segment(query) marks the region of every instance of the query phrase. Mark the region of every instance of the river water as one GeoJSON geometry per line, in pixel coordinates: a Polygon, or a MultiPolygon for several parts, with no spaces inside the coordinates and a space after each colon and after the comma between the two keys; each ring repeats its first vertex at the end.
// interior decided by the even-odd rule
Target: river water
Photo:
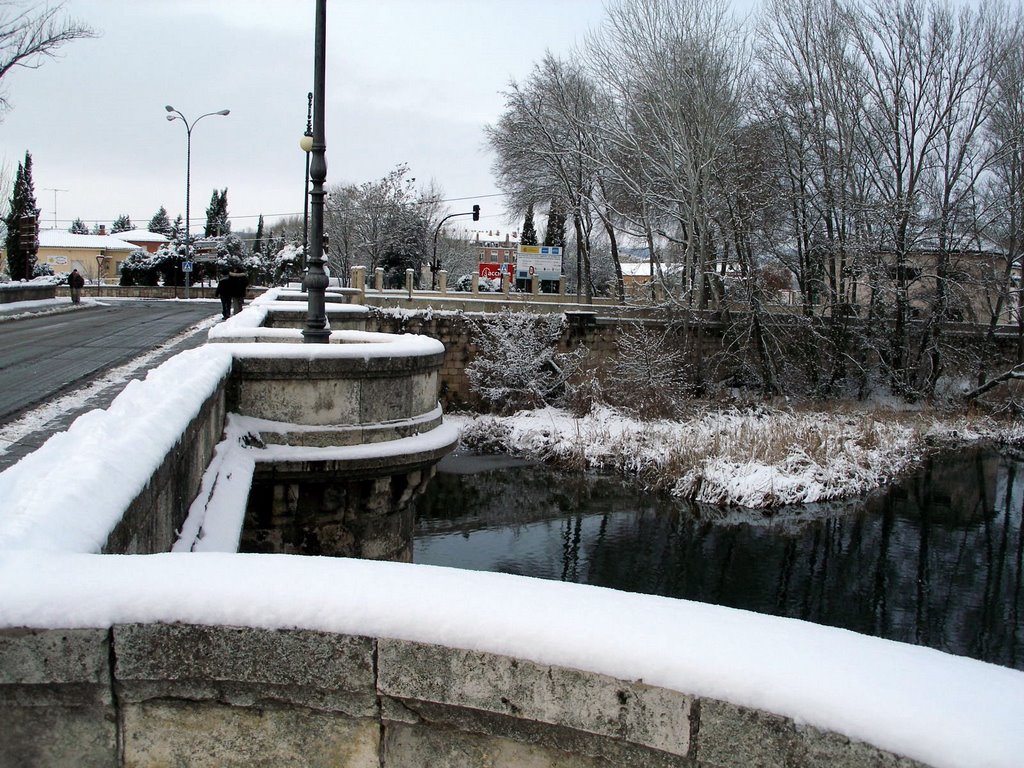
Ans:
{"type": "Polygon", "coordinates": [[[587,473],[569,473],[504,457],[449,456],[424,495],[417,503],[414,562],[555,579],[707,602],[812,621],[1024,669],[1024,540],[1021,523],[1024,500],[1024,460],[981,449],[929,459],[917,472],[871,497],[831,505],[794,508],[769,516],[759,512],[729,512],[675,501],[663,495],[643,492],[615,478],[587,473]]]}

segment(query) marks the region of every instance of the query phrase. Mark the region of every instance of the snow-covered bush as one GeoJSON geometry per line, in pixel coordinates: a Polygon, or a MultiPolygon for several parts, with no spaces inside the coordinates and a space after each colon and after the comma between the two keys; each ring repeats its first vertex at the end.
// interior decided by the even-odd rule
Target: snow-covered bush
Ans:
{"type": "Polygon", "coordinates": [[[33,266],[33,278],[46,277],[54,276],[54,272],[51,266],[48,263],[38,262],[33,266]]]}
{"type": "Polygon", "coordinates": [[[274,255],[273,260],[274,265],[273,280],[275,285],[284,285],[290,281],[301,280],[302,248],[301,243],[288,243],[274,255]]]}
{"type": "Polygon", "coordinates": [[[612,362],[604,391],[607,402],[643,418],[654,418],[676,415],[684,395],[687,355],[667,329],[653,330],[640,323],[624,324],[616,342],[616,354],[612,362]]]}
{"type": "Polygon", "coordinates": [[[507,423],[492,417],[482,417],[469,422],[460,433],[460,441],[463,446],[478,453],[491,454],[509,453],[512,449],[511,445],[512,427],[507,423]]]}
{"type": "MultiPolygon", "coordinates": [[[[499,280],[484,277],[480,277],[478,287],[479,292],[500,292],[502,287],[500,278],[499,280]]],[[[454,282],[454,290],[464,292],[472,292],[472,274],[464,274],[454,282]]]]}
{"type": "Polygon", "coordinates": [[[121,264],[120,285],[125,286],[157,286],[160,272],[161,257],[157,254],[151,254],[140,248],[132,251],[121,264]]]}
{"type": "Polygon", "coordinates": [[[534,408],[553,403],[566,393],[567,383],[578,368],[587,350],[582,347],[568,353],[558,353],[558,342],[564,329],[565,319],[562,315],[538,315],[504,310],[473,323],[474,340],[477,350],[476,357],[466,370],[472,391],[488,404],[501,411],[508,412],[523,408],[534,408]]]}

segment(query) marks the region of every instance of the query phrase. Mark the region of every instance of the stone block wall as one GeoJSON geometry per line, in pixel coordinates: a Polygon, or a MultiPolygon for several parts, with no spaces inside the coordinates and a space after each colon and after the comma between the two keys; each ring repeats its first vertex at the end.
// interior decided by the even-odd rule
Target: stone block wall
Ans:
{"type": "Polygon", "coordinates": [[[919,763],[778,716],[631,681],[486,653],[392,639],[309,631],[178,625],[122,625],[96,630],[0,630],[0,768],[65,766],[246,765],[330,766],[334,768],[481,768],[608,768],[625,765],[641,768],[713,768],[763,766],[854,768],[876,766],[911,768],[919,763]]]}
{"type": "MultiPolygon", "coordinates": [[[[393,314],[385,312],[371,312],[367,319],[367,330],[388,333],[409,333],[426,335],[442,342],[445,347],[444,360],[439,373],[441,402],[445,406],[477,405],[465,371],[476,355],[478,348],[474,338],[473,325],[474,319],[459,313],[436,314],[425,311],[419,314],[393,314]]],[[[622,331],[623,321],[616,318],[601,317],[590,311],[571,311],[566,313],[566,324],[558,344],[559,352],[569,352],[583,345],[590,351],[591,369],[600,361],[613,360],[617,353],[617,340],[622,331]]],[[[721,327],[716,324],[707,330],[703,342],[705,356],[721,351],[723,335],[721,327]]],[[[664,321],[646,320],[639,321],[655,329],[664,329],[664,321]]]]}
{"type": "MultiPolygon", "coordinates": [[[[0,286],[0,304],[27,301],[34,301],[52,299],[57,296],[57,286],[52,284],[42,285],[12,283],[0,286]]],[[[65,289],[65,295],[68,295],[65,289]]]]}

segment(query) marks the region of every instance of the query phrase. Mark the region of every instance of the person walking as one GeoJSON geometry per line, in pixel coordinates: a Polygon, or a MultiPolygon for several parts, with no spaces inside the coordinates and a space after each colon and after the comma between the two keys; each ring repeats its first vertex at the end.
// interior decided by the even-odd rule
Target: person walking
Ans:
{"type": "Polygon", "coordinates": [[[232,293],[232,280],[227,269],[222,272],[215,291],[215,295],[219,298],[221,302],[223,319],[228,319],[231,314],[233,294],[232,293]]]}
{"type": "Polygon", "coordinates": [[[84,277],[79,273],[77,269],[73,269],[68,278],[68,282],[71,298],[73,304],[79,304],[81,300],[81,291],[85,283],[84,277]]]}
{"type": "Polygon", "coordinates": [[[242,267],[237,267],[229,272],[230,288],[232,310],[232,314],[237,314],[242,311],[248,285],[248,276],[242,267]]]}

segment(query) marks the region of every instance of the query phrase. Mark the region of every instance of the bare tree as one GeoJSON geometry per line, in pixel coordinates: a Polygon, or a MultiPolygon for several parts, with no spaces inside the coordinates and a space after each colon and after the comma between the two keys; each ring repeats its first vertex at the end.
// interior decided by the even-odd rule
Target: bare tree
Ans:
{"type": "MultiPolygon", "coordinates": [[[[83,24],[66,17],[63,12],[63,2],[38,8],[38,4],[21,2],[21,0],[0,0],[0,82],[16,67],[31,69],[39,68],[45,59],[55,57],[59,48],[69,42],[77,39],[95,37],[96,32],[83,24]]],[[[0,90],[0,114],[10,106],[0,90]]]]}
{"type": "MultiPolygon", "coordinates": [[[[731,143],[743,119],[748,91],[748,51],[744,35],[723,0],[622,0],[608,7],[607,23],[590,38],[587,48],[590,67],[614,109],[607,110],[602,133],[605,161],[620,188],[636,192],[630,207],[655,259],[656,237],[671,246],[667,252],[679,254],[667,273],[676,279],[676,300],[689,309],[696,310],[698,351],[705,324],[702,311],[708,308],[710,280],[723,252],[715,239],[715,218],[722,205],[731,143]]],[[[698,359],[697,376],[704,366],[698,359]]]]}
{"type": "MultiPolygon", "coordinates": [[[[911,290],[922,290],[927,278],[940,294],[945,291],[954,215],[980,172],[976,146],[990,105],[992,48],[991,19],[984,8],[976,13],[967,7],[956,13],[950,5],[934,0],[871,0],[851,25],[865,72],[865,108],[858,124],[874,151],[868,156],[868,178],[877,201],[873,213],[878,250],[892,254],[878,287],[890,295],[892,330],[884,352],[893,391],[904,395],[928,394],[941,368],[933,333],[922,347],[931,353],[914,357],[911,334],[911,290]],[[912,252],[935,248],[940,255],[933,275],[911,261],[912,252]],[[919,366],[926,358],[932,369],[924,373],[919,366]]],[[[940,321],[945,298],[932,299],[940,321]]]]}
{"type": "Polygon", "coordinates": [[[514,205],[524,211],[530,205],[553,199],[561,200],[573,222],[577,257],[577,294],[590,304],[593,290],[590,260],[590,242],[593,229],[593,200],[597,173],[595,139],[596,91],[588,76],[578,62],[556,58],[549,51],[525,83],[511,82],[506,93],[506,108],[496,125],[487,127],[488,140],[498,156],[495,168],[501,188],[507,191],[514,205]]]}
{"type": "Polygon", "coordinates": [[[979,227],[1005,255],[1000,269],[993,269],[984,285],[988,299],[988,310],[985,353],[979,356],[977,383],[979,387],[987,382],[989,360],[995,357],[995,336],[998,325],[1007,317],[1016,321],[1018,342],[1017,363],[1024,361],[1024,315],[1021,311],[1021,286],[1013,284],[1014,274],[1019,275],[1024,259],[1024,12],[1018,7],[1011,18],[1004,24],[999,55],[995,64],[996,85],[992,112],[986,126],[988,140],[992,153],[984,200],[985,214],[980,216],[979,227]]]}

